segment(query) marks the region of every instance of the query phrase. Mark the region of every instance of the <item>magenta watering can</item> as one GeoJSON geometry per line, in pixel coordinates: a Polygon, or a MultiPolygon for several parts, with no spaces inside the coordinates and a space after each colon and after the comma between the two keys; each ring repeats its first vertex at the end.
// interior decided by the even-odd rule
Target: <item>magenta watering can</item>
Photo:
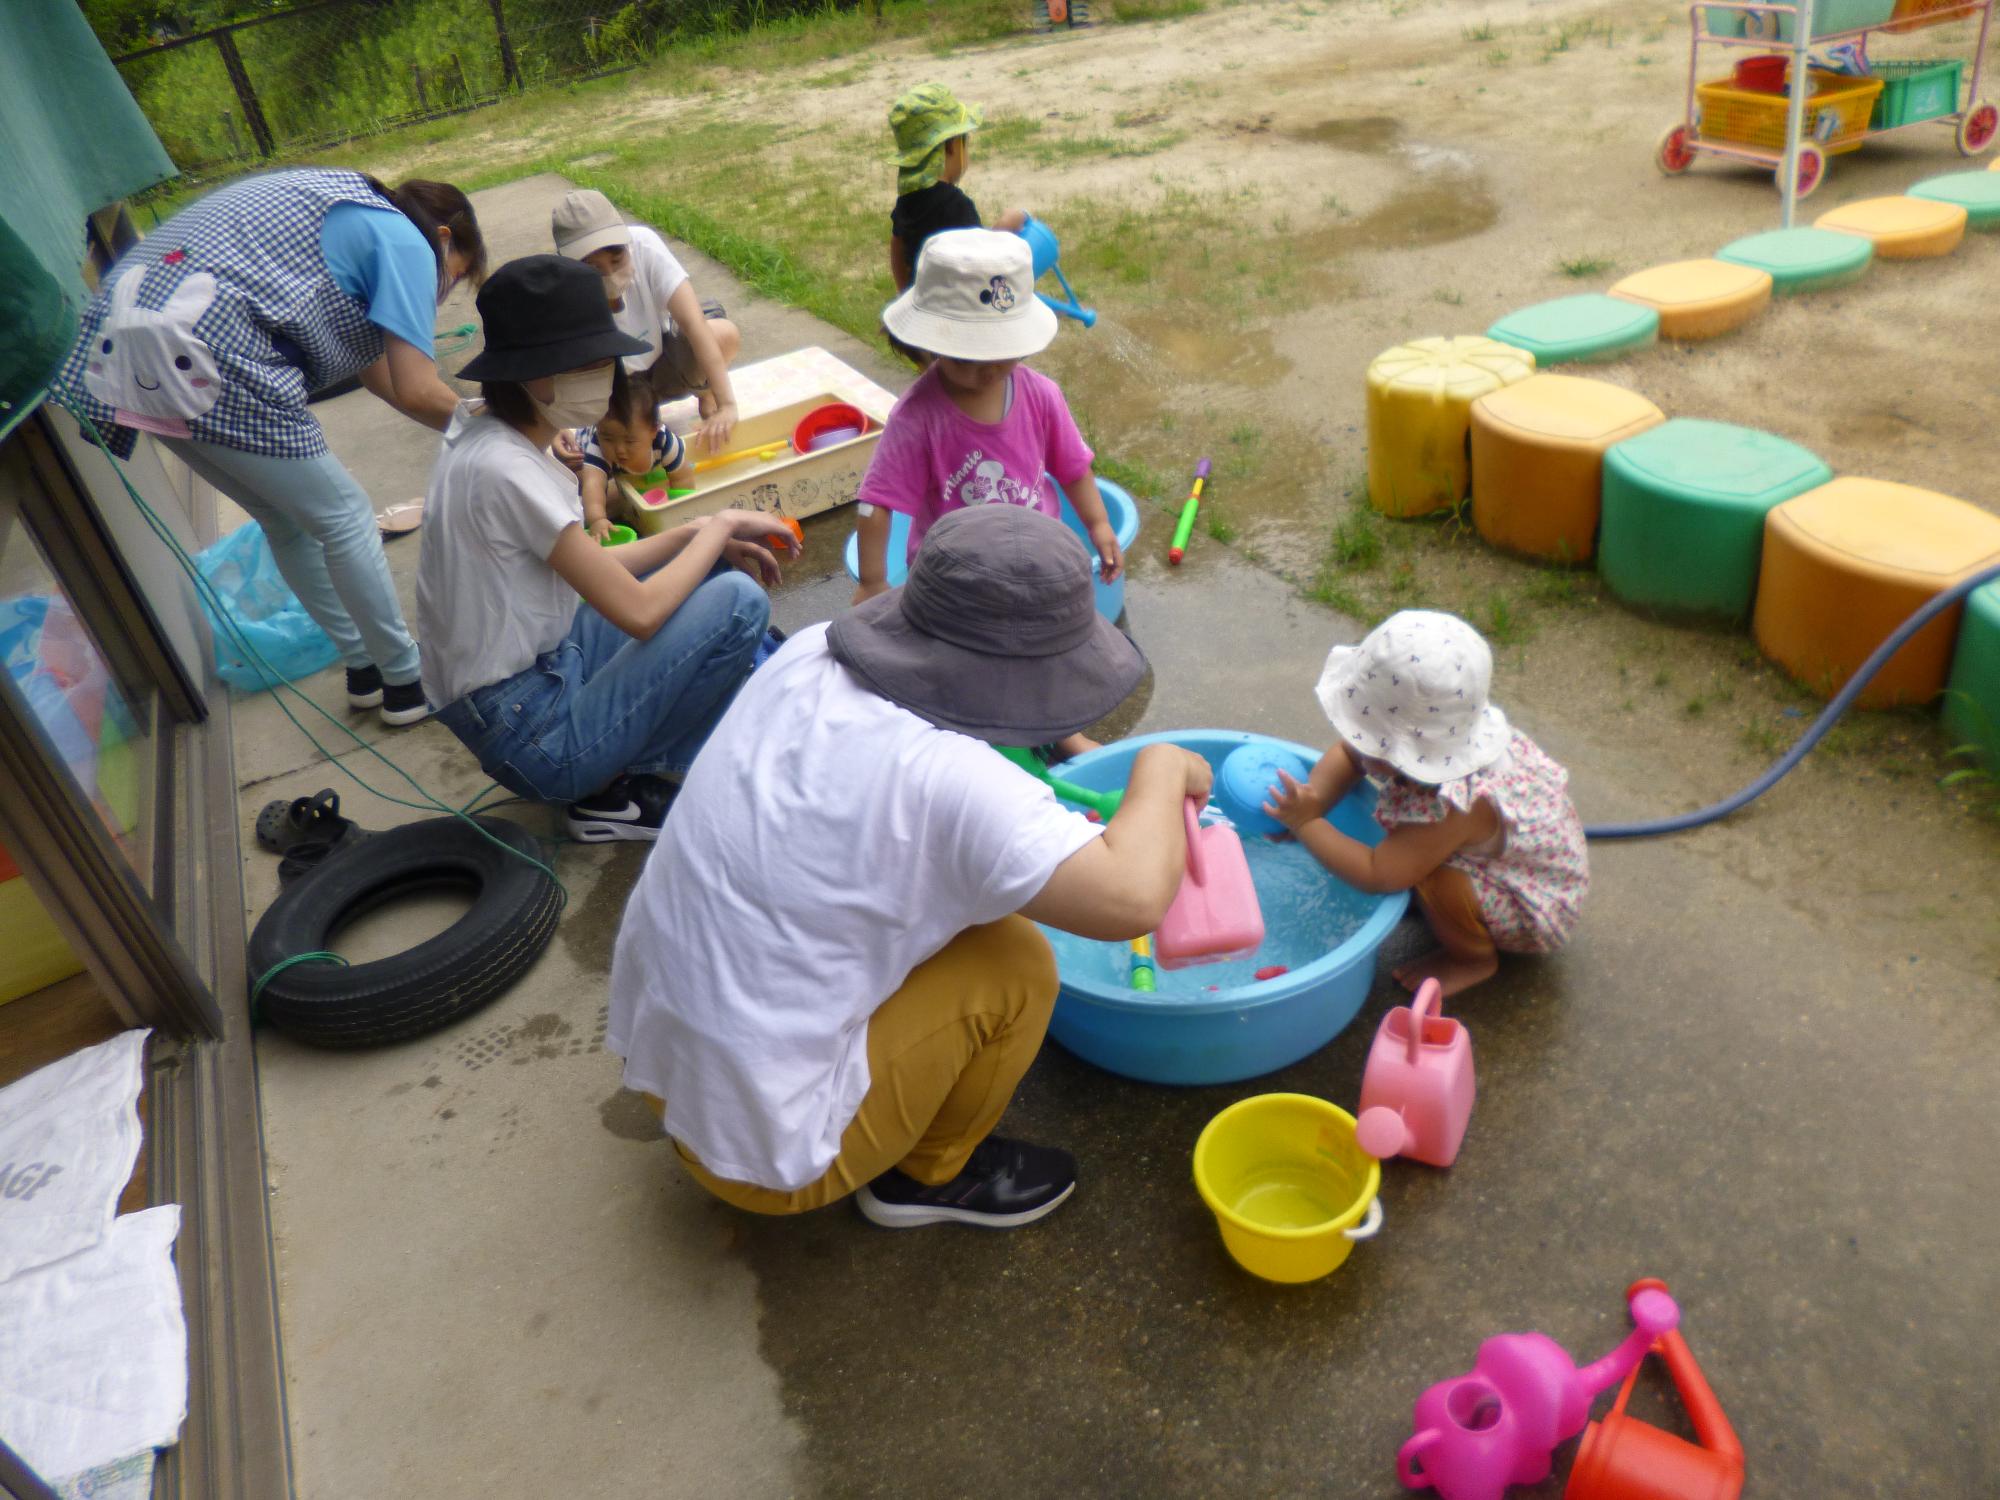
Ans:
{"type": "Polygon", "coordinates": [[[1434,978],[1421,984],[1412,1006],[1393,1008],[1384,1015],[1372,1045],[1361,1089],[1357,1136],[1362,1149],[1380,1160],[1402,1155],[1440,1167],[1451,1166],[1463,1140],[1476,1093],[1470,1034],[1460,1022],[1437,1014],[1442,989],[1434,978]]]}
{"type": "Polygon", "coordinates": [[[1678,1326],[1678,1306],[1664,1290],[1647,1287],[1631,1292],[1628,1303],[1636,1328],[1612,1353],[1579,1370],[1555,1341],[1538,1332],[1501,1334],[1482,1341],[1473,1371],[1429,1387],[1414,1405],[1414,1434],[1397,1452],[1398,1477],[1408,1489],[1434,1488],[1444,1500],[1500,1500],[1509,1485],[1537,1483],[1549,1475],[1554,1447],[1585,1428],[1594,1396],[1625,1378],[1658,1338],[1678,1326]]]}

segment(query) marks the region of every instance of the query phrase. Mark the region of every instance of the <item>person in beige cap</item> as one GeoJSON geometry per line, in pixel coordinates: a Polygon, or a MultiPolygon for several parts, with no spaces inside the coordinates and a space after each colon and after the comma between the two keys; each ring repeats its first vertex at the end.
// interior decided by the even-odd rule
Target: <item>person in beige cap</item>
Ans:
{"type": "Polygon", "coordinates": [[[648,352],[625,358],[628,371],[646,374],[662,400],[694,392],[702,419],[695,445],[713,452],[724,448],[739,417],[728,368],[740,348],[740,333],[718,304],[701,302],[687,274],[659,234],[646,226],[630,224],[602,192],[581,188],[565,194],[551,215],[556,252],[590,265],[603,280],[618,329],[646,343],[648,352]]]}

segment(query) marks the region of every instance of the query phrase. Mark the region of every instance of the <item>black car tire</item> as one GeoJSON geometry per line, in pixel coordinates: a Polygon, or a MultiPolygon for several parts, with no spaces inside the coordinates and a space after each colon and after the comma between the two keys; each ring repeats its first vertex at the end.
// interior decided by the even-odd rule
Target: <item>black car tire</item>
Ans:
{"type": "Polygon", "coordinates": [[[476,823],[519,855],[498,847],[458,817],[439,817],[403,825],[330,853],[323,863],[284,889],[257,923],[247,948],[250,983],[271,974],[254,1007],[267,1023],[302,1042],[335,1049],[377,1046],[422,1035],[469,1015],[505,992],[530,968],[553,936],[564,900],[560,885],[518,854],[548,863],[548,851],[532,833],[505,819],[480,817],[476,823]],[[349,967],[319,960],[271,971],[293,955],[325,951],[343,927],[368,912],[413,894],[441,889],[472,890],[472,906],[453,926],[405,952],[349,967]]]}

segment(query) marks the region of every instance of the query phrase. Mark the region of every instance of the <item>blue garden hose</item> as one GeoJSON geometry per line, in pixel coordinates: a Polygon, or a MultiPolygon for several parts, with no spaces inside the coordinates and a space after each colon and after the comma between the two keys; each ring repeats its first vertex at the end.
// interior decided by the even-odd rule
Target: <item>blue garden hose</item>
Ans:
{"type": "Polygon", "coordinates": [[[1904,644],[1935,617],[1990,581],[2000,578],[2000,564],[1966,578],[1925,602],[1882,642],[1829,703],[1801,738],[1760,777],[1733,795],[1710,806],[1688,813],[1654,820],[1585,826],[1586,837],[1593,840],[1635,839],[1677,833],[1720,820],[1764,794],[1795,768],[1852,704],[1873,677],[1904,644]]]}

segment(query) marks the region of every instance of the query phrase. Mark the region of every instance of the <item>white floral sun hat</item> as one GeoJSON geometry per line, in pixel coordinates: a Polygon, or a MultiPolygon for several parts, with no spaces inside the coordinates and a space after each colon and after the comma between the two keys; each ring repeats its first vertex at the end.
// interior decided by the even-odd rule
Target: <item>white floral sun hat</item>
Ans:
{"type": "Polygon", "coordinates": [[[1504,713],[1488,701],[1492,662],[1490,648],[1476,630],[1455,616],[1435,611],[1404,611],[1390,617],[1354,646],[1336,646],[1330,652],[1316,688],[1317,698],[1336,731],[1357,753],[1387,762],[1410,779],[1434,785],[1456,780],[1491,765],[1504,754],[1512,735],[1504,713]]]}

